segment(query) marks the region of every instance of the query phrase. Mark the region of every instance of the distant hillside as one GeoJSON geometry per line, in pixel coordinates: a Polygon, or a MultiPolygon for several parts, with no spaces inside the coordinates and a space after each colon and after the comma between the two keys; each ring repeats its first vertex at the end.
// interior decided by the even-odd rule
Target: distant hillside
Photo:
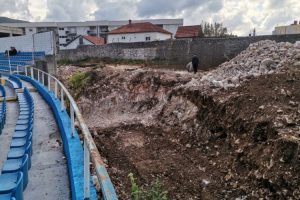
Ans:
{"type": "Polygon", "coordinates": [[[27,22],[29,21],[18,20],[5,17],[0,17],[0,23],[18,23],[27,22]]]}

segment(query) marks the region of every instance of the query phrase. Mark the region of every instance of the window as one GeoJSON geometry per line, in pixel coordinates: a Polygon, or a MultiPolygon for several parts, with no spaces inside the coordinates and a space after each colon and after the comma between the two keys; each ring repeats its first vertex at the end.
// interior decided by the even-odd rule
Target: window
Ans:
{"type": "Polygon", "coordinates": [[[149,37],[148,35],[145,39],[147,40],[145,41],[150,41],[151,39],[150,35],[149,37]]]}
{"type": "Polygon", "coordinates": [[[122,40],[125,40],[125,36],[122,36],[122,40]]]}
{"type": "Polygon", "coordinates": [[[34,29],[29,29],[29,32],[32,32],[33,30],[34,29]]]}
{"type": "Polygon", "coordinates": [[[64,28],[59,28],[59,30],[64,30],[64,28]]]}
{"type": "Polygon", "coordinates": [[[81,36],[79,39],[79,44],[82,45],[83,45],[83,38],[81,36]]]}

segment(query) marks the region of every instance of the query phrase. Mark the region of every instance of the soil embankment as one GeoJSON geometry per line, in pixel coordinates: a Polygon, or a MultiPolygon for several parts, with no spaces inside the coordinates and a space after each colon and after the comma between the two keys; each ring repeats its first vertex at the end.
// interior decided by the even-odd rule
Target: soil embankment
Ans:
{"type": "Polygon", "coordinates": [[[287,43],[277,43],[269,41],[264,41],[252,45],[237,57],[213,71],[202,72],[195,75],[182,72],[133,67],[108,66],[101,68],[61,67],[60,72],[61,78],[76,96],[78,104],[92,132],[101,155],[105,158],[109,173],[121,199],[130,199],[130,182],[127,176],[130,172],[136,176],[139,183],[146,185],[158,178],[172,199],[256,199],[260,198],[275,199],[298,199],[300,195],[300,161],[299,157],[300,129],[300,46],[287,43]],[[74,88],[69,78],[77,72],[86,74],[82,86],[74,88]]]}

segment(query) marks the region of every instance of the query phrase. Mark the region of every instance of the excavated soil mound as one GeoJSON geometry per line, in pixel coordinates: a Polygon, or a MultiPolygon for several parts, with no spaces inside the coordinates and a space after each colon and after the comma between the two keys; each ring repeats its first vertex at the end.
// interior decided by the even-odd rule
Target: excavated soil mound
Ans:
{"type": "MultiPolygon", "coordinates": [[[[231,67],[230,62],[220,68],[210,72],[200,73],[195,75],[182,72],[120,67],[89,68],[65,67],[60,68],[61,78],[67,85],[69,76],[76,72],[81,71],[90,73],[90,80],[80,92],[77,101],[92,132],[100,153],[104,158],[110,175],[119,195],[120,199],[130,199],[130,182],[128,178],[129,172],[134,174],[139,184],[148,185],[158,178],[172,199],[300,199],[300,179],[299,175],[300,165],[299,153],[300,133],[300,69],[297,65],[297,51],[289,44],[278,44],[268,41],[251,46],[239,56],[244,56],[254,50],[267,49],[265,45],[271,45],[272,56],[276,56],[277,48],[279,53],[285,48],[290,54],[283,63],[268,62],[262,57],[257,67],[249,74],[250,68],[236,67],[231,67]],[[226,68],[240,73],[232,73],[232,78],[239,81],[234,84],[227,77],[226,81],[219,81],[220,71],[226,68]],[[252,76],[252,72],[259,73],[252,76]],[[237,80],[235,74],[239,76],[237,80]]],[[[71,91],[78,93],[70,86],[71,91]]]]}

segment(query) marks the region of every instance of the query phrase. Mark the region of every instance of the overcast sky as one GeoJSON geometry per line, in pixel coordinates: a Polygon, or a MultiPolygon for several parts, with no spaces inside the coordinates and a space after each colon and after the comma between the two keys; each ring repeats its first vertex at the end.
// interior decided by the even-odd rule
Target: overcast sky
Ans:
{"type": "Polygon", "coordinates": [[[204,0],[0,0],[0,16],[33,21],[75,21],[98,20],[118,20],[137,19],[160,18],[184,18],[184,25],[190,25],[199,24],[203,21],[214,22],[222,22],[232,33],[240,35],[247,35],[255,27],[258,34],[270,34],[276,25],[283,25],[290,24],[295,20],[300,20],[300,0],[204,0]]]}

